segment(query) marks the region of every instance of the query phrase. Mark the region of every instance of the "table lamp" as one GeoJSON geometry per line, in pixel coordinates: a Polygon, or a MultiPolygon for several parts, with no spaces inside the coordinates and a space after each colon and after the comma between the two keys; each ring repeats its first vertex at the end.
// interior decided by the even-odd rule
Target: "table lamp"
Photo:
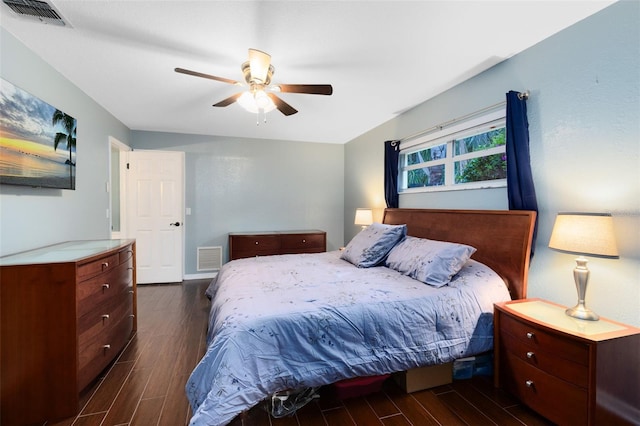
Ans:
{"type": "Polygon", "coordinates": [[[566,310],[566,314],[579,319],[596,321],[600,318],[596,313],[585,307],[585,296],[590,273],[587,266],[588,262],[584,255],[609,258],[618,258],[618,252],[614,235],[612,215],[604,213],[558,213],[554,225],[549,244],[550,248],[563,252],[580,255],[576,259],[576,267],[573,272],[576,287],[578,295],[578,302],[576,306],[566,310]]]}
{"type": "Polygon", "coordinates": [[[372,210],[367,208],[357,208],[355,215],[355,222],[354,220],[355,225],[361,225],[363,230],[374,222],[373,221],[372,210]]]}

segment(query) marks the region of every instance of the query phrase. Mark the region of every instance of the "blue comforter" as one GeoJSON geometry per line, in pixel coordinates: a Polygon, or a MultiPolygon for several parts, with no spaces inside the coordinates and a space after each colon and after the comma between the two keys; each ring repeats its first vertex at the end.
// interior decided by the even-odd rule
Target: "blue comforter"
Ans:
{"type": "Polygon", "coordinates": [[[206,292],[212,298],[206,352],[189,379],[185,389],[194,413],[190,425],[225,425],[241,412],[250,408],[276,391],[325,385],[347,378],[388,373],[426,365],[449,362],[455,359],[490,350],[493,343],[492,317],[493,303],[510,299],[503,281],[485,265],[470,260],[447,286],[436,289],[385,267],[360,269],[341,259],[338,251],[329,253],[273,256],[238,260],[226,263],[206,292]]]}

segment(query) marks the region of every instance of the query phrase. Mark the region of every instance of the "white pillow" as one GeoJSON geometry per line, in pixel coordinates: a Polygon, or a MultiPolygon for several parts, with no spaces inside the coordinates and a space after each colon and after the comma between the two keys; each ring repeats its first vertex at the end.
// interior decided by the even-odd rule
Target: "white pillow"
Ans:
{"type": "Polygon", "coordinates": [[[407,236],[404,240],[395,246],[388,255],[385,264],[388,267],[427,284],[437,287],[445,286],[456,273],[460,270],[475,251],[475,248],[467,245],[419,238],[407,236]]]}
{"type": "Polygon", "coordinates": [[[377,223],[373,223],[355,236],[349,243],[341,254],[341,258],[353,264],[358,267],[365,268],[375,266],[381,263],[390,251],[406,234],[406,225],[389,225],[377,223]]]}

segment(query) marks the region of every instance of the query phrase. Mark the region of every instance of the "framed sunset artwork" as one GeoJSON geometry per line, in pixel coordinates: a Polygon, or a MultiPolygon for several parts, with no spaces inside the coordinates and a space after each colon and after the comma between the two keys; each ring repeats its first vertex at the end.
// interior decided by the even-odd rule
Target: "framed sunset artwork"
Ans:
{"type": "Polygon", "coordinates": [[[76,186],[76,137],[77,123],[76,119],[5,80],[1,78],[0,83],[0,183],[35,187],[69,189],[74,190],[76,186]]]}

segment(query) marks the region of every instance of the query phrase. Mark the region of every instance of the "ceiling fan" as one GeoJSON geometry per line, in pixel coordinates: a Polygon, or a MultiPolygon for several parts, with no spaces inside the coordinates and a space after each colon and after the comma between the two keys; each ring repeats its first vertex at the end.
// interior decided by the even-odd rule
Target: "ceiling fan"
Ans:
{"type": "MultiPolygon", "coordinates": [[[[241,67],[248,90],[243,92],[237,93],[213,105],[215,107],[225,107],[237,101],[242,106],[249,111],[254,113],[267,112],[277,108],[285,117],[299,112],[275,94],[274,92],[325,95],[331,95],[333,91],[332,86],[327,84],[284,84],[270,85],[275,69],[271,63],[271,55],[256,49],[249,49],[249,60],[243,63],[241,67]]],[[[235,80],[215,76],[181,68],[175,68],[175,72],[218,81],[239,86],[245,86],[245,84],[235,80]]]]}

